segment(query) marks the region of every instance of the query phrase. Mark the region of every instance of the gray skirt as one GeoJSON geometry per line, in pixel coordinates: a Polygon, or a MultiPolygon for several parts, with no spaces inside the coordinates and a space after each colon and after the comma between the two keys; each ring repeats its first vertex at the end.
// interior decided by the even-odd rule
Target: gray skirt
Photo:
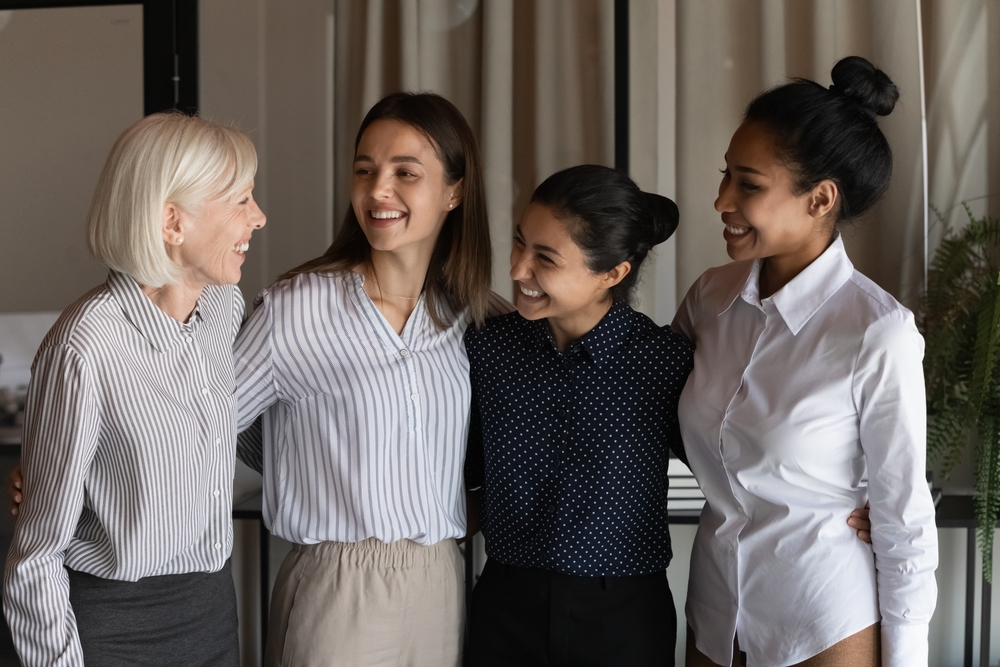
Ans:
{"type": "Polygon", "coordinates": [[[75,615],[86,666],[91,667],[179,666],[192,667],[239,667],[238,627],[235,591],[229,561],[217,573],[196,573],[150,577],[131,582],[109,580],[68,569],[70,584],[70,602],[75,615]]]}

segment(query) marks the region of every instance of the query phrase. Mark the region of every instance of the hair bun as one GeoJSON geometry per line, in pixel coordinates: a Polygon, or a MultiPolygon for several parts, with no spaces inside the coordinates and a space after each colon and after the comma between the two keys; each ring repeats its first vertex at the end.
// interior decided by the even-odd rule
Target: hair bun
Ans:
{"type": "Polygon", "coordinates": [[[878,115],[884,116],[891,113],[899,97],[898,89],[889,77],[866,59],[858,56],[848,56],[837,62],[832,71],[833,85],[829,88],[834,92],[854,100],[873,118],[878,115]]]}
{"type": "Polygon", "coordinates": [[[652,245],[656,245],[665,241],[673,234],[679,224],[679,211],[677,205],[671,200],[666,197],[651,192],[643,192],[650,209],[652,221],[652,245]]]}

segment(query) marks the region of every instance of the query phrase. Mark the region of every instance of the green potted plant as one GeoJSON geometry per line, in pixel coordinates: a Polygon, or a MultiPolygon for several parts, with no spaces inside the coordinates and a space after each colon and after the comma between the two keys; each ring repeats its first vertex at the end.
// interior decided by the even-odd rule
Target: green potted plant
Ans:
{"type": "Polygon", "coordinates": [[[945,228],[945,234],[929,268],[928,283],[918,322],[925,338],[924,368],[927,388],[928,416],[928,459],[940,464],[939,471],[946,477],[972,448],[975,458],[975,504],[978,538],[984,566],[984,574],[991,582],[994,529],[1000,509],[1000,219],[976,218],[969,207],[963,204],[970,221],[962,231],[945,228]]]}

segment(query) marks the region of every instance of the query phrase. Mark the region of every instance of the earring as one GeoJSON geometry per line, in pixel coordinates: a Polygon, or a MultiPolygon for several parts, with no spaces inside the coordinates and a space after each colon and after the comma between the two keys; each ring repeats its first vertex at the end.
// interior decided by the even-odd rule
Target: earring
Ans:
{"type": "Polygon", "coordinates": [[[177,243],[182,245],[184,238],[183,236],[179,236],[177,239],[177,243]]]}
{"type": "Polygon", "coordinates": [[[452,209],[454,205],[453,204],[449,204],[448,208],[451,209],[452,209]]]}

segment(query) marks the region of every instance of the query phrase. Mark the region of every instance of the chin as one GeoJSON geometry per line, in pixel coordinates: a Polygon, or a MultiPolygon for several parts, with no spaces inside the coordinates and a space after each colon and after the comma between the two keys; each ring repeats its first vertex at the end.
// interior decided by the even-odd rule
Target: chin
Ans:
{"type": "Polygon", "coordinates": [[[531,320],[535,320],[544,319],[546,316],[543,309],[533,308],[530,305],[522,304],[521,299],[517,299],[516,304],[516,308],[518,312],[524,319],[531,320]]]}

